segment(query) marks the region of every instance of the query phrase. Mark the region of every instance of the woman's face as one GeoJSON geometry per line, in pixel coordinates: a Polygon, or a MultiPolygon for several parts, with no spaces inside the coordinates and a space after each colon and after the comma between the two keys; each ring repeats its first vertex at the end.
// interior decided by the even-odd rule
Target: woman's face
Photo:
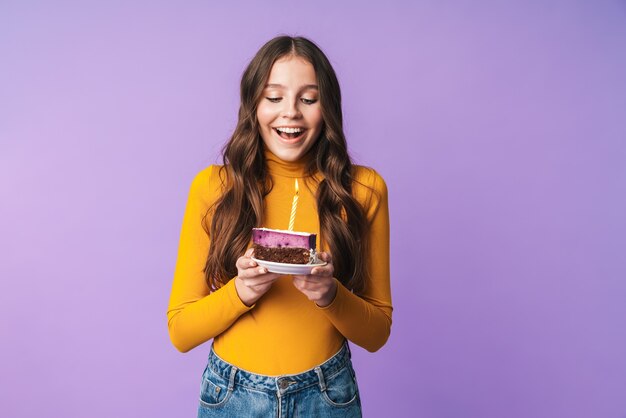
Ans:
{"type": "Polygon", "coordinates": [[[294,56],[289,56],[277,60],[272,67],[267,83],[257,107],[257,117],[260,133],[266,147],[274,154],[282,160],[291,162],[299,160],[312,146],[319,136],[322,129],[323,123],[315,71],[311,63],[300,57],[294,56]]]}

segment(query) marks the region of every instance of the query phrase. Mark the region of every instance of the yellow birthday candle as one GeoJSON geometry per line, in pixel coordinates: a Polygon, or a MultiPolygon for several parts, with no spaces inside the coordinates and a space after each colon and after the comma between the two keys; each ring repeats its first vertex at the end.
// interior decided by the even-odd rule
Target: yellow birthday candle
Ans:
{"type": "Polygon", "coordinates": [[[292,203],[292,206],[290,218],[288,230],[293,231],[294,230],[294,226],[295,220],[298,201],[298,197],[299,193],[298,182],[296,178],[295,183],[295,192],[292,203]]]}

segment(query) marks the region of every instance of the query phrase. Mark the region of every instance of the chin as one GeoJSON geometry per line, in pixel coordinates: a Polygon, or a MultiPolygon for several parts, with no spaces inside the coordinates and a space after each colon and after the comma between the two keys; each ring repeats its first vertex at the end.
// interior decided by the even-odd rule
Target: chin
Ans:
{"type": "Polygon", "coordinates": [[[291,148],[283,146],[275,146],[278,144],[272,144],[272,146],[268,146],[266,142],[266,147],[276,156],[283,161],[288,162],[296,162],[305,156],[311,149],[313,144],[304,144],[300,147],[291,148]]]}
{"type": "Polygon", "coordinates": [[[275,150],[275,151],[270,149],[277,157],[286,162],[295,162],[299,160],[303,157],[305,153],[300,151],[301,150],[275,150]]]}

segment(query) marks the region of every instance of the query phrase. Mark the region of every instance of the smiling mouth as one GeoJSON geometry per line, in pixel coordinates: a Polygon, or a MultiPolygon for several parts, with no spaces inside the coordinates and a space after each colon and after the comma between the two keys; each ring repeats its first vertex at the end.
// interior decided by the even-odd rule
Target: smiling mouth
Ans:
{"type": "Polygon", "coordinates": [[[307,129],[301,128],[294,129],[272,128],[280,137],[284,139],[291,140],[299,138],[305,134],[306,130],[307,129]]]}

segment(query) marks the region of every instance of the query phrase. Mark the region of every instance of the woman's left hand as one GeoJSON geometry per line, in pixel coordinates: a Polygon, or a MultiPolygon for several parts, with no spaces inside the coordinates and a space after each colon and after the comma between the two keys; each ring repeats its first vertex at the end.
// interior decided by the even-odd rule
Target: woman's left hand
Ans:
{"type": "Polygon", "coordinates": [[[308,297],[309,300],[314,301],[319,307],[326,307],[334,300],[337,289],[337,283],[333,276],[334,272],[331,254],[321,251],[318,255],[321,260],[328,263],[323,266],[313,268],[310,275],[293,275],[293,283],[296,288],[308,297]]]}

